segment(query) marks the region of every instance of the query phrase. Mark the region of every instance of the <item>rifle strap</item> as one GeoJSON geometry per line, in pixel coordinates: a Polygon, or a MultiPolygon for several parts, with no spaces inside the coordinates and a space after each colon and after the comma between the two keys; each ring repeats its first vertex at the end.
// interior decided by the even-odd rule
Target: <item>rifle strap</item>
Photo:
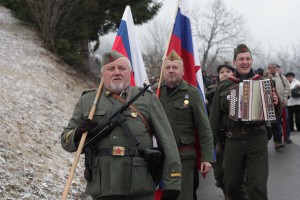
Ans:
{"type": "MultiPolygon", "coordinates": [[[[142,113],[140,112],[139,111],[132,103],[129,107],[132,111],[133,111],[139,116],[143,123],[144,123],[145,127],[152,138],[153,134],[152,133],[149,125],[142,113]]],[[[126,101],[118,95],[116,94],[115,94],[110,95],[117,100],[124,104],[126,104],[126,101]]]]}

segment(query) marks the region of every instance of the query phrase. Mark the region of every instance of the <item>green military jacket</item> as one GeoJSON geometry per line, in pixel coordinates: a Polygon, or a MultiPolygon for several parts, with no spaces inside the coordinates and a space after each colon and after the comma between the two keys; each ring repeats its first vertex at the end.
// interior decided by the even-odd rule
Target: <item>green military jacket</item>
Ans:
{"type": "MultiPolygon", "coordinates": [[[[179,84],[177,89],[167,97],[166,87],[162,83],[160,90],[160,100],[162,104],[172,128],[173,133],[178,147],[185,145],[191,144],[195,143],[195,133],[197,133],[199,137],[199,142],[201,149],[201,162],[213,162],[213,145],[212,134],[208,119],[205,110],[203,100],[200,93],[198,89],[193,86],[182,80],[179,84]]],[[[196,154],[194,149],[191,151],[180,151],[180,158],[194,158],[196,154]]],[[[154,84],[153,89],[156,91],[158,84],[154,84]]]]}
{"type": "MultiPolygon", "coordinates": [[[[150,175],[147,170],[147,165],[143,157],[115,156],[96,156],[92,163],[92,181],[87,183],[86,193],[95,196],[130,195],[137,195],[155,192],[156,187],[150,175]]],[[[139,98],[133,104],[143,115],[148,122],[152,132],[160,143],[165,155],[162,180],[164,184],[164,189],[172,189],[180,191],[181,185],[181,166],[179,154],[176,150],[176,144],[169,124],[167,118],[159,101],[151,92],[145,92],[145,94],[139,98]]],[[[90,111],[97,92],[93,91],[83,94],[76,105],[71,119],[61,135],[61,142],[62,146],[66,151],[73,152],[77,150],[77,146],[74,142],[74,134],[81,120],[88,117],[90,111]]],[[[148,147],[153,147],[152,137],[147,130],[144,124],[140,118],[134,115],[132,117],[132,111],[129,109],[122,114],[125,116],[127,125],[137,138],[140,143],[137,148],[143,150],[148,147]]],[[[111,96],[109,91],[103,90],[93,120],[99,123],[121,107],[123,104],[111,96]]],[[[131,141],[120,126],[117,126],[109,135],[98,142],[96,149],[107,148],[112,148],[113,146],[134,147],[131,141]]],[[[139,92],[138,87],[132,87],[131,97],[139,92]]],[[[129,92],[126,91],[122,93],[122,98],[126,99],[129,92]]]]}
{"type": "MultiPolygon", "coordinates": [[[[209,119],[214,139],[214,141],[215,145],[219,139],[224,138],[224,135],[220,135],[226,133],[221,129],[236,128],[241,127],[242,123],[238,121],[235,121],[229,118],[229,106],[230,100],[229,102],[230,94],[230,89],[236,85],[239,84],[238,79],[237,79],[233,76],[228,79],[220,82],[219,82],[215,91],[215,93],[209,119]]],[[[255,126],[260,130],[266,132],[265,126],[265,122],[260,124],[252,124],[255,126]]],[[[276,115],[279,116],[281,115],[281,110],[280,112],[281,107],[280,103],[276,106],[275,107],[276,111],[276,115]]],[[[261,79],[260,76],[256,76],[257,79],[261,79]]]]}

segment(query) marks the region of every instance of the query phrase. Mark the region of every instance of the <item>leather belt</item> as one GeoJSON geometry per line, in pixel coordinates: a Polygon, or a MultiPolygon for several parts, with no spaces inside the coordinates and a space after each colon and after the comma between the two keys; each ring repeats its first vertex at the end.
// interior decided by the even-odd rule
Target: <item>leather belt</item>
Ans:
{"type": "Polygon", "coordinates": [[[190,144],[186,145],[182,145],[178,146],[178,151],[182,151],[193,150],[195,149],[194,144],[190,144]]]}
{"type": "Polygon", "coordinates": [[[114,146],[111,148],[103,148],[99,149],[95,152],[95,156],[117,156],[122,157],[126,156],[131,157],[140,157],[144,158],[144,151],[136,149],[136,148],[127,147],[119,146],[114,146]]]}
{"type": "Polygon", "coordinates": [[[226,135],[228,138],[232,138],[233,136],[252,135],[253,135],[261,133],[265,128],[262,128],[266,126],[264,125],[257,125],[255,126],[243,126],[231,128],[228,128],[226,131],[226,135]]]}

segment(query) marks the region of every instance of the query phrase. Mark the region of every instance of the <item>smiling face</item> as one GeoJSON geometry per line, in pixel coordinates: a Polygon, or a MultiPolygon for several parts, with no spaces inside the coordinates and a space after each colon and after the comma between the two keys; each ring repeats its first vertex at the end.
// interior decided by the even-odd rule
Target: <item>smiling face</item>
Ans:
{"type": "Polygon", "coordinates": [[[169,60],[165,60],[164,62],[163,77],[167,85],[167,86],[172,88],[177,85],[181,81],[184,74],[183,63],[183,61],[181,60],[172,60],[174,61],[169,60]]]}
{"type": "Polygon", "coordinates": [[[103,81],[105,88],[115,93],[120,93],[126,88],[130,85],[130,67],[129,60],[125,57],[120,57],[114,61],[106,64],[102,67],[103,77],[103,81]]]}
{"type": "Polygon", "coordinates": [[[245,53],[241,53],[237,54],[236,58],[237,59],[233,60],[233,64],[236,66],[236,70],[237,70],[239,74],[243,75],[247,75],[250,71],[252,67],[253,59],[252,61],[251,53],[249,52],[243,52],[245,53]]]}

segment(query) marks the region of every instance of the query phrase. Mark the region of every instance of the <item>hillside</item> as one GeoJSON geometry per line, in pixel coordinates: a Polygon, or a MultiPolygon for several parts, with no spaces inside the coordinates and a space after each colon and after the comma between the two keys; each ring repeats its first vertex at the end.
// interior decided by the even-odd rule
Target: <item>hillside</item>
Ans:
{"type": "MultiPolygon", "coordinates": [[[[10,11],[0,6],[0,121],[1,138],[0,143],[0,199],[26,199],[30,200],[37,199],[60,199],[73,161],[74,155],[64,151],[60,144],[60,134],[71,116],[74,106],[82,91],[86,90],[90,84],[87,78],[83,77],[56,57],[50,52],[44,49],[42,42],[33,29],[26,27],[19,21],[13,18],[10,11]]],[[[85,181],[83,175],[82,162],[76,172],[68,199],[86,199],[82,193],[85,188],[85,181]]]]}

